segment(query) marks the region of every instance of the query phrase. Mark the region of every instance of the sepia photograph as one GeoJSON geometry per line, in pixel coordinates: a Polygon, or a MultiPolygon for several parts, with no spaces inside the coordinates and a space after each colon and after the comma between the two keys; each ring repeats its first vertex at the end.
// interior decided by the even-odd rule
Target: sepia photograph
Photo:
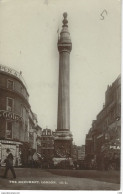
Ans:
{"type": "Polygon", "coordinates": [[[121,0],[115,0],[54,0],[0,0],[0,104],[0,188],[1,194],[3,190],[18,190],[18,194],[20,190],[48,190],[105,191],[121,191],[121,81],[121,0]]]}

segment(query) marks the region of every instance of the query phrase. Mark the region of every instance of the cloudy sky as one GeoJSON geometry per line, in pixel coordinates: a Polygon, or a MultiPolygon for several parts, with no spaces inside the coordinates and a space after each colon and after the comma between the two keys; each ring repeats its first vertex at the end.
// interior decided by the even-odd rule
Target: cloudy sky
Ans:
{"type": "Polygon", "coordinates": [[[68,12],[69,29],[72,41],[72,49],[70,57],[70,87],[71,101],[70,111],[71,129],[74,138],[74,142],[78,145],[85,144],[85,136],[91,126],[92,121],[101,110],[105,99],[105,93],[108,84],[111,84],[117,77],[120,73],[120,13],[120,6],[121,2],[117,0],[67,0],[2,0],[0,2],[0,63],[8,66],[23,72],[23,76],[27,84],[30,96],[29,100],[32,108],[32,111],[36,113],[38,117],[39,124],[43,128],[48,127],[55,131],[57,124],[57,107],[58,85],[59,54],[57,48],[57,40],[58,36],[57,32],[58,28],[61,30],[63,15],[62,17],[63,12],[68,12]]]}

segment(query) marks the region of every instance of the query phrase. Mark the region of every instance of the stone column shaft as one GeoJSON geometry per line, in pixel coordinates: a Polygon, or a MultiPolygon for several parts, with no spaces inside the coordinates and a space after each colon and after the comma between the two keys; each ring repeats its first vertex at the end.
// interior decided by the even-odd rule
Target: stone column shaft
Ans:
{"type": "Polygon", "coordinates": [[[70,130],[70,89],[69,85],[70,81],[70,77],[69,68],[70,65],[69,56],[70,58],[69,53],[68,51],[61,51],[59,55],[59,81],[58,98],[58,107],[57,124],[57,130],[70,130]]]}

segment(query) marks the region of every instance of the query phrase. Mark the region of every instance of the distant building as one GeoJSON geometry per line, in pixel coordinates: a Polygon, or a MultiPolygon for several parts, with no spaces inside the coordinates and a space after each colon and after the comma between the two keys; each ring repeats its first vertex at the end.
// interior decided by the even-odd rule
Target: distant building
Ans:
{"type": "Polygon", "coordinates": [[[42,128],[38,125],[37,124],[36,130],[37,130],[36,143],[37,147],[36,151],[39,156],[41,156],[41,140],[42,128]]]}
{"type": "Polygon", "coordinates": [[[81,145],[83,146],[78,146],[78,160],[82,160],[80,161],[84,160],[85,156],[85,145],[81,145]]]}
{"type": "Polygon", "coordinates": [[[54,138],[53,133],[51,129],[46,129],[48,128],[42,130],[41,141],[41,150],[42,164],[44,168],[47,168],[51,166],[52,164],[52,160],[54,156],[54,138]]]}
{"type": "Polygon", "coordinates": [[[39,148],[41,152],[41,137],[42,129],[38,124],[37,117],[36,113],[35,115],[32,111],[29,111],[29,138],[30,148],[31,148],[35,151],[37,152],[37,148],[39,153],[39,148]]]}
{"type": "Polygon", "coordinates": [[[103,169],[107,168],[106,166],[109,168],[114,168],[119,164],[112,166],[114,164],[110,163],[117,158],[118,162],[120,157],[120,152],[121,132],[121,78],[119,75],[118,78],[113,82],[111,86],[108,86],[105,95],[105,103],[103,106],[103,108],[97,116],[96,120],[92,121],[92,126],[86,136],[86,143],[85,147],[86,161],[90,162],[94,160],[96,163],[98,169],[103,169]],[[106,161],[110,162],[106,165],[106,162],[106,161]]]}
{"type": "Polygon", "coordinates": [[[30,147],[29,142],[29,138],[31,121],[33,126],[35,125],[35,119],[33,118],[30,119],[30,112],[33,116],[29,102],[29,96],[25,82],[22,77],[22,73],[20,71],[20,73],[13,69],[6,66],[0,65],[0,158],[2,161],[2,165],[6,165],[4,164],[4,160],[6,157],[6,148],[10,148],[11,152],[13,153],[14,159],[14,165],[18,165],[27,164],[28,160],[28,152],[30,147]]]}
{"type": "Polygon", "coordinates": [[[72,155],[73,167],[76,169],[84,169],[84,165],[85,153],[85,145],[80,146],[74,145],[72,147],[72,155]]]}
{"type": "Polygon", "coordinates": [[[78,160],[78,146],[76,145],[72,145],[72,156],[73,162],[78,160]]]}

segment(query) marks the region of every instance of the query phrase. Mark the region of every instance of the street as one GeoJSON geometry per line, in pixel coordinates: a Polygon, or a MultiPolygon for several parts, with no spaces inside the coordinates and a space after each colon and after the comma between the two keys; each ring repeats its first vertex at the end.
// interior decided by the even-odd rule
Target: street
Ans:
{"type": "MultiPolygon", "coordinates": [[[[4,172],[4,168],[0,168],[0,189],[3,190],[119,190],[120,188],[120,184],[114,179],[117,179],[116,174],[119,174],[119,172],[111,172],[112,173],[114,180],[108,180],[108,182],[105,178],[102,180],[98,179],[96,180],[92,178],[93,173],[97,173],[98,175],[98,170],[97,172],[93,171],[90,171],[91,177],[87,178],[73,177],[71,177],[70,173],[74,173],[74,171],[73,170],[67,170],[66,172],[68,171],[68,175],[62,176],[57,174],[61,171],[55,169],[50,170],[30,168],[15,168],[15,170],[17,177],[18,178],[14,179],[13,180],[11,172],[9,171],[7,179],[3,179],[2,176],[4,172]],[[58,173],[54,175],[53,171],[58,173]]],[[[89,171],[87,171],[79,170],[78,172],[83,174],[84,173],[89,173],[89,171]]],[[[103,171],[102,173],[102,177],[104,175],[103,171]]],[[[108,173],[110,173],[109,172],[105,172],[108,173]]],[[[66,170],[61,170],[64,171],[66,170]]]]}

